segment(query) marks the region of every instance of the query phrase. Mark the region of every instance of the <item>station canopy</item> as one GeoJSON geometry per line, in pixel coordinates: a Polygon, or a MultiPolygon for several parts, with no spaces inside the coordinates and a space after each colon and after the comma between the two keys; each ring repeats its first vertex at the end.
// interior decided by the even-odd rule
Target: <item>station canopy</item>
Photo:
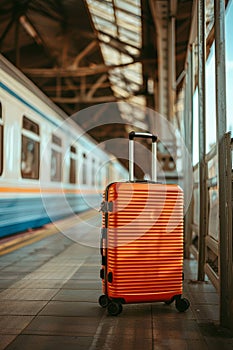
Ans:
{"type": "MultiPolygon", "coordinates": [[[[150,128],[145,113],[141,113],[136,106],[156,108],[154,96],[155,83],[158,79],[157,37],[158,35],[152,9],[156,5],[162,11],[170,6],[170,0],[1,0],[0,5],[0,43],[1,53],[27,76],[55,103],[78,123],[82,126],[98,141],[113,137],[126,137],[129,129],[127,123],[133,123],[136,128],[146,130],[150,128]],[[79,116],[78,112],[96,105],[104,106],[90,118],[79,116]],[[113,104],[117,106],[115,111],[111,110],[112,120],[108,120],[110,113],[107,107],[113,104]],[[98,121],[95,128],[91,124],[93,120],[98,121]]],[[[191,22],[193,0],[175,0],[176,8],[176,74],[178,78],[184,69],[191,22]]]]}

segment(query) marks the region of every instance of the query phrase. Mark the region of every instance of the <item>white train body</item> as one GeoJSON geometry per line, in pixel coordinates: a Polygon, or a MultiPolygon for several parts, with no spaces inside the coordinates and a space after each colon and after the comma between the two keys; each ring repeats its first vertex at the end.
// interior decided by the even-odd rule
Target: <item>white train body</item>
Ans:
{"type": "Polygon", "coordinates": [[[50,101],[41,91],[20,72],[0,55],[0,190],[0,237],[8,235],[31,228],[38,227],[56,219],[91,208],[97,207],[101,201],[101,194],[107,183],[128,178],[128,173],[115,158],[101,150],[96,143],[81,130],[76,123],[69,119],[65,120],[68,116],[50,101]]]}

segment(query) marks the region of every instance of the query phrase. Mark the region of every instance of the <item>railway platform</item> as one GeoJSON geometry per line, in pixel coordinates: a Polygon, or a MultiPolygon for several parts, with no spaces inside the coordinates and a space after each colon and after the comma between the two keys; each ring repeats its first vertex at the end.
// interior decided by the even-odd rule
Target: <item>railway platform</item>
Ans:
{"type": "Polygon", "coordinates": [[[99,275],[101,258],[97,247],[80,244],[71,239],[67,233],[74,231],[85,232],[86,237],[99,239],[100,213],[92,212],[84,215],[82,220],[77,224],[68,219],[61,222],[63,233],[51,224],[44,229],[15,238],[13,242],[5,241],[1,243],[0,260],[0,350],[56,350],[60,349],[77,350],[158,350],[162,349],[183,350],[204,350],[208,349],[217,350],[233,350],[233,335],[227,330],[219,327],[219,299],[215,289],[208,279],[201,283],[196,281],[197,271],[196,259],[184,260],[184,296],[190,300],[190,308],[184,313],[179,313],[173,304],[155,303],[123,305],[123,313],[116,317],[108,315],[106,309],[101,308],[98,303],[98,299],[101,294],[101,282],[99,275]],[[90,222],[90,233],[83,225],[85,220],[90,222]]]}

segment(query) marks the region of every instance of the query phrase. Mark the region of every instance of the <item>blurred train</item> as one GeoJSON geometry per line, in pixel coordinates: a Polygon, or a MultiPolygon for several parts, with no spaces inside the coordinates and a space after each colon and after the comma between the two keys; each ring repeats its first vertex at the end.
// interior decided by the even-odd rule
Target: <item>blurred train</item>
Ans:
{"type": "Polygon", "coordinates": [[[88,136],[60,109],[14,66],[0,55],[0,237],[11,235],[18,232],[42,226],[47,223],[69,215],[75,213],[81,212],[89,208],[94,208],[99,206],[101,199],[101,193],[106,184],[110,182],[128,178],[128,172],[114,157],[105,152],[88,136]]]}

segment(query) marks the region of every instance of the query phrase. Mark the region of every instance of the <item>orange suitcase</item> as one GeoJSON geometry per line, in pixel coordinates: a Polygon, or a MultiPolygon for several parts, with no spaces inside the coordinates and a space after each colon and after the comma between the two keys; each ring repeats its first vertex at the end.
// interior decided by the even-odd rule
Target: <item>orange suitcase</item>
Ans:
{"type": "Polygon", "coordinates": [[[103,295],[99,297],[99,305],[107,307],[109,315],[118,315],[122,310],[122,304],[144,302],[163,301],[170,305],[174,300],[177,310],[182,312],[188,310],[189,302],[186,298],[182,298],[183,272],[183,193],[180,187],[174,184],[164,184],[156,183],[156,137],[151,134],[130,132],[129,137],[129,164],[130,182],[118,182],[108,185],[104,193],[104,200],[101,205],[102,215],[101,244],[102,266],[100,273],[102,280],[103,295]],[[152,173],[153,181],[134,181],[133,174],[133,142],[135,137],[144,137],[152,139],[152,173]]]}

